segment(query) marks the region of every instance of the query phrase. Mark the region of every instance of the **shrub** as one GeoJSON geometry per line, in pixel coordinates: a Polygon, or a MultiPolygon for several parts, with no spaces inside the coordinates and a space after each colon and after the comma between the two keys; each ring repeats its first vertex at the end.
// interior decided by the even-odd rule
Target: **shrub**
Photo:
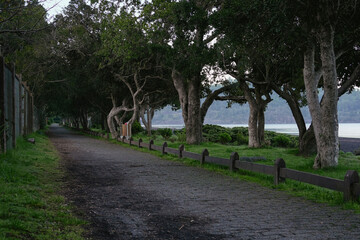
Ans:
{"type": "Polygon", "coordinates": [[[273,141],[273,146],[280,147],[290,147],[291,145],[291,139],[288,137],[284,135],[278,135],[274,137],[272,143],[273,141]]]}
{"type": "Polygon", "coordinates": [[[176,136],[177,136],[178,141],[182,142],[186,142],[186,131],[184,128],[182,131],[178,132],[176,136]]]}
{"type": "Polygon", "coordinates": [[[177,139],[177,137],[178,136],[174,135],[169,138],[170,142],[174,143],[177,139]]]}
{"type": "Polygon", "coordinates": [[[248,136],[243,136],[245,135],[241,132],[240,131],[237,135],[237,141],[238,145],[247,145],[248,143],[248,136]]]}
{"type": "Polygon", "coordinates": [[[143,131],[143,128],[142,128],[140,123],[137,121],[136,121],[132,124],[131,129],[133,135],[143,131]]]}
{"type": "Polygon", "coordinates": [[[229,134],[225,132],[224,132],[220,134],[219,135],[219,140],[222,144],[229,143],[232,139],[230,135],[231,134],[229,134]]]}
{"type": "Polygon", "coordinates": [[[220,140],[220,134],[224,132],[227,132],[227,129],[223,127],[215,125],[207,124],[205,126],[204,124],[202,131],[203,129],[203,137],[209,141],[212,142],[219,142],[220,140]]]}
{"type": "Polygon", "coordinates": [[[165,129],[159,129],[157,130],[160,135],[166,140],[168,140],[172,135],[172,130],[168,128],[163,128],[165,129]]]}

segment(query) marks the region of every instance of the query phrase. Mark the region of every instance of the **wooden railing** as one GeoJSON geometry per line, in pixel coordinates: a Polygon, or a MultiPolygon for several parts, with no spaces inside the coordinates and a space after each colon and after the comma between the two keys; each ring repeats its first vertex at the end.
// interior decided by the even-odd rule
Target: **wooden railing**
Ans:
{"type": "MultiPolygon", "coordinates": [[[[164,142],[162,146],[156,146],[152,140],[148,143],[143,142],[142,139],[136,141],[131,138],[130,139],[120,138],[117,140],[131,145],[162,152],[162,154],[171,154],[176,155],[180,158],[184,157],[196,160],[202,164],[207,163],[211,163],[224,166],[228,166],[230,171],[235,171],[239,169],[274,176],[274,184],[278,185],[286,179],[290,179],[336,191],[343,192],[344,201],[357,201],[360,194],[360,184],[358,172],[353,170],[348,170],[343,180],[336,179],[286,168],[286,164],[284,160],[280,158],[276,160],[273,166],[244,161],[244,159],[250,159],[247,157],[240,158],[237,152],[232,152],[229,159],[210,156],[208,149],[204,149],[201,154],[194,153],[185,151],[184,145],[180,145],[178,149],[168,147],[167,142],[164,142]]],[[[87,134],[106,137],[105,135],[91,131],[85,131],[87,134]]]]}

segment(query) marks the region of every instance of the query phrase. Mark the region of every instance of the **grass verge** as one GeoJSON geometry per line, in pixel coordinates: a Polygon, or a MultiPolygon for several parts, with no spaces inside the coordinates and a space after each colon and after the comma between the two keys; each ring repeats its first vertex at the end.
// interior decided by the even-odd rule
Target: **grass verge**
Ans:
{"type": "Polygon", "coordinates": [[[61,187],[61,181],[63,174],[59,167],[59,157],[56,151],[48,139],[42,131],[28,136],[35,138],[37,144],[32,144],[21,138],[17,142],[17,148],[4,154],[0,155],[0,239],[83,239],[81,236],[85,222],[79,219],[72,214],[71,207],[66,204],[64,197],[59,194],[61,187]]]}

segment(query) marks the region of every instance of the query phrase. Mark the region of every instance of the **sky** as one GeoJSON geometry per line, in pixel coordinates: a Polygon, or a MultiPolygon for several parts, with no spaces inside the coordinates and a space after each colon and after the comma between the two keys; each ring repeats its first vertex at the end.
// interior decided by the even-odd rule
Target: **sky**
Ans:
{"type": "Polygon", "coordinates": [[[69,0],[44,0],[42,1],[41,1],[44,8],[48,10],[48,20],[57,14],[61,13],[63,8],[67,6],[69,2],[69,0]]]}

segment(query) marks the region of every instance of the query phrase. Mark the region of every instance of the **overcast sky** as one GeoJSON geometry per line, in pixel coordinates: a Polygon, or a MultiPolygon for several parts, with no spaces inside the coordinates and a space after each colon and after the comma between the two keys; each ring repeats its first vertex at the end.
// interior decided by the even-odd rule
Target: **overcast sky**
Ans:
{"type": "Polygon", "coordinates": [[[63,8],[67,6],[69,2],[69,0],[44,0],[42,4],[48,11],[48,17],[49,19],[53,17],[55,15],[61,13],[63,8]]]}

